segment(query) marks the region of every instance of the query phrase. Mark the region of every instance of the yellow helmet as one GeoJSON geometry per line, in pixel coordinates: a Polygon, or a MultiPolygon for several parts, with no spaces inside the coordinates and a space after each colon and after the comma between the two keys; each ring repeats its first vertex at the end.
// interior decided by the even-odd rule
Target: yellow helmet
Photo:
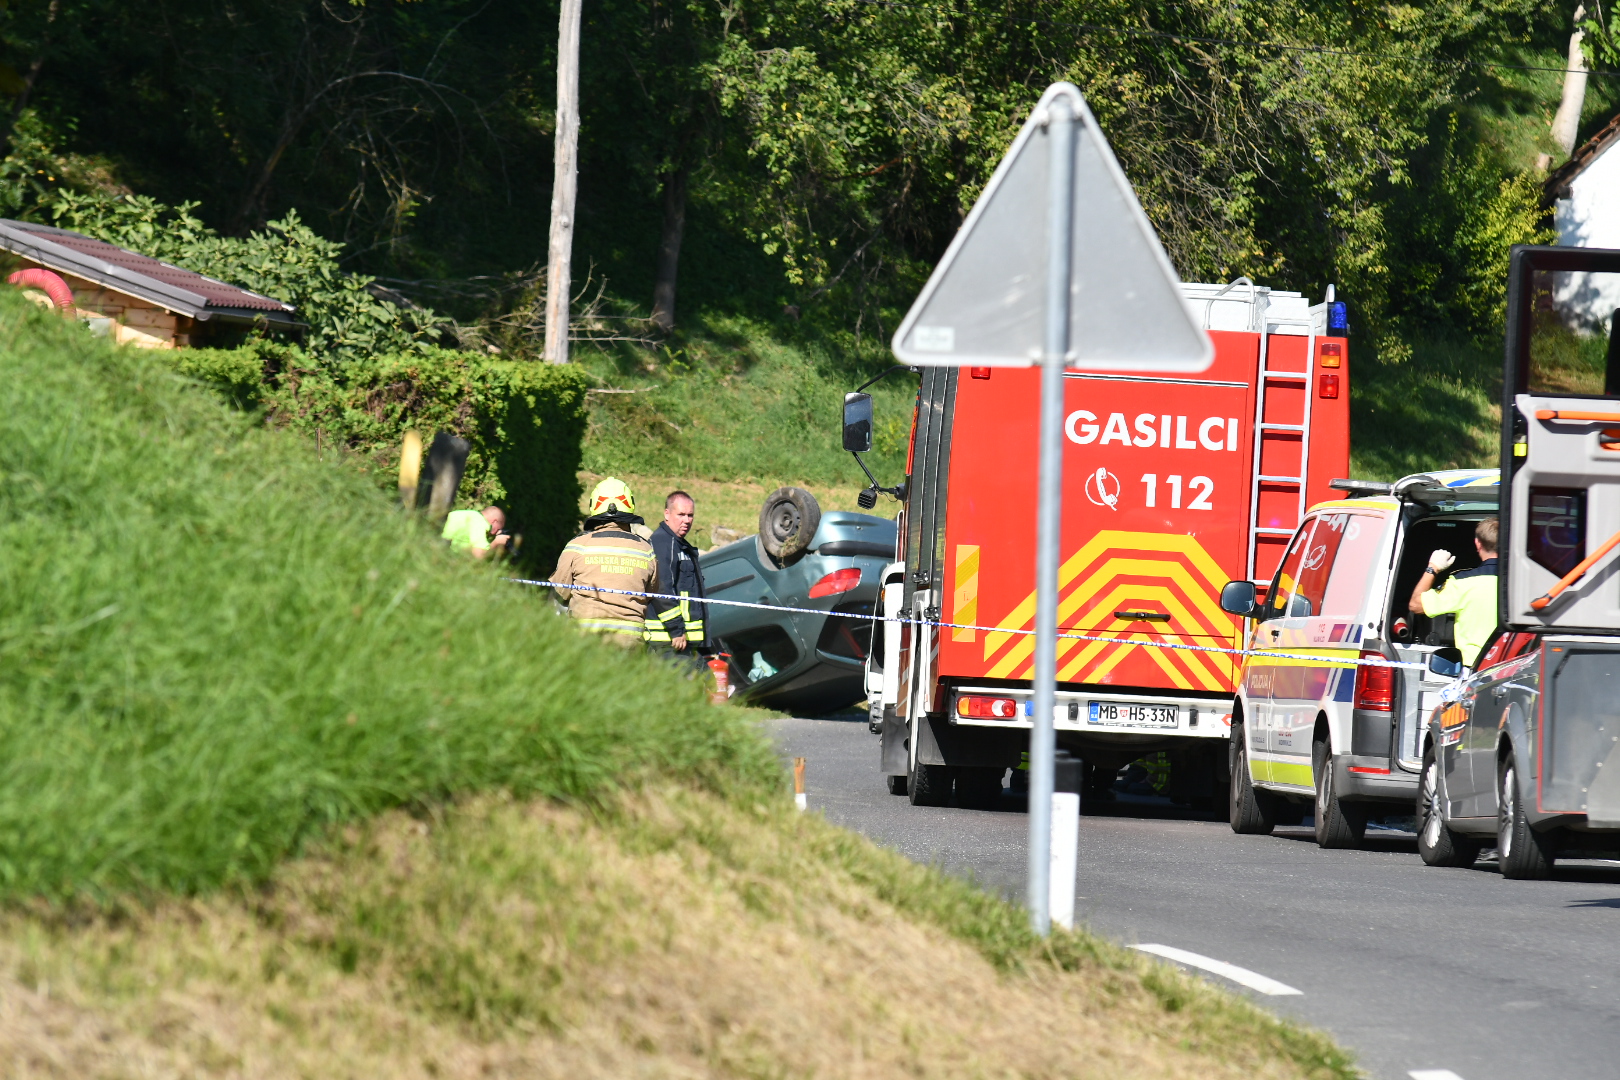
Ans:
{"type": "Polygon", "coordinates": [[[592,516],[616,510],[626,513],[634,513],[635,505],[633,493],[626,483],[614,477],[608,477],[597,484],[592,491],[588,516],[592,516]]]}

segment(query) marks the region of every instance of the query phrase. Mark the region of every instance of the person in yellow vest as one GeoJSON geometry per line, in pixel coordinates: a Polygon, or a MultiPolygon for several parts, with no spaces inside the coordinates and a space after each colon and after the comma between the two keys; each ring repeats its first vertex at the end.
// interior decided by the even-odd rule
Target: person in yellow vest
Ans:
{"type": "Polygon", "coordinates": [[[1444,550],[1434,551],[1411,596],[1409,611],[1434,617],[1443,614],[1455,614],[1454,641],[1468,668],[1474,667],[1482,650],[1498,623],[1498,552],[1499,518],[1492,516],[1479,521],[1475,531],[1475,544],[1481,563],[1476,567],[1451,575],[1450,580],[1437,587],[1434,582],[1456,562],[1453,554],[1444,550]]]}
{"type": "Polygon", "coordinates": [[[583,532],[566,546],[550,581],[562,586],[584,586],[558,590],[572,617],[586,630],[603,635],[605,640],[625,648],[642,647],[647,606],[647,599],[625,593],[655,593],[660,591],[657,560],[652,545],[631,529],[645,522],[634,514],[634,495],[624,482],[610,476],[594,488],[583,532]]]}
{"type": "Polygon", "coordinates": [[[504,512],[498,507],[490,506],[481,511],[471,510],[457,510],[447,515],[442,536],[456,552],[469,552],[474,558],[485,559],[492,550],[504,550],[509,538],[504,532],[506,521],[504,512]]]}

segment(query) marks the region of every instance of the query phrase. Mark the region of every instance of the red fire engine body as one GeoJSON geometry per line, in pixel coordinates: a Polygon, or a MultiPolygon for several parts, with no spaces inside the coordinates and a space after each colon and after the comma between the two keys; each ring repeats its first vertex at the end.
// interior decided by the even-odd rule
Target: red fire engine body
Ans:
{"type": "MultiPolygon", "coordinates": [[[[1267,582],[1308,504],[1334,497],[1329,481],[1349,474],[1348,344],[1343,304],[1257,287],[1242,279],[1231,286],[1184,284],[1184,299],[1214,340],[1216,361],[1201,375],[1068,373],[1059,628],[1104,641],[1058,640],[1056,724],[1059,742],[1104,776],[1148,752],[1171,750],[1172,778],[1190,798],[1220,798],[1238,657],[1142,646],[1143,641],[1240,648],[1245,629],[1217,605],[1220,588],[1231,578],[1267,582]]],[[[904,626],[891,646],[882,713],[883,767],[895,792],[906,786],[916,802],[970,801],[1000,787],[1000,777],[1027,750],[1034,637],[1034,594],[1039,370],[926,368],[919,391],[900,529],[901,563],[886,575],[885,612],[958,627],[904,626]]]]}

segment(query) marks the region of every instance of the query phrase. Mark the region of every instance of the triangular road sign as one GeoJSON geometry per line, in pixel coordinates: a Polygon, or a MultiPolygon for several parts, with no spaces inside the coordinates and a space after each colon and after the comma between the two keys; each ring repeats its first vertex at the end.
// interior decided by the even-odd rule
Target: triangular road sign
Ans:
{"type": "Polygon", "coordinates": [[[892,339],[893,352],[904,363],[916,365],[1031,366],[1041,360],[1047,283],[1050,146],[1045,120],[1048,104],[1060,95],[1069,96],[1076,116],[1069,366],[1095,370],[1203,371],[1214,360],[1210,337],[1194,323],[1183,302],[1177,276],[1098,125],[1075,86],[1060,82],[1047,89],[892,339]]]}

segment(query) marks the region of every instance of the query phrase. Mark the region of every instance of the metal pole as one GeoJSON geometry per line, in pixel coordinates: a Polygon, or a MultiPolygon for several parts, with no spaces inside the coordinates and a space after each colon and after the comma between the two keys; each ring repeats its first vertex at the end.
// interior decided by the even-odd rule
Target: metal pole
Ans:
{"type": "Polygon", "coordinates": [[[1065,359],[1069,350],[1075,126],[1074,106],[1067,96],[1058,96],[1051,101],[1046,131],[1050,151],[1048,223],[1049,242],[1046,320],[1042,365],[1036,569],[1036,630],[1032,727],[1030,743],[1028,905],[1034,930],[1043,937],[1050,932],[1051,839],[1055,740],[1054,722],[1059,559],[1061,546],[1061,513],[1065,359]]]}

